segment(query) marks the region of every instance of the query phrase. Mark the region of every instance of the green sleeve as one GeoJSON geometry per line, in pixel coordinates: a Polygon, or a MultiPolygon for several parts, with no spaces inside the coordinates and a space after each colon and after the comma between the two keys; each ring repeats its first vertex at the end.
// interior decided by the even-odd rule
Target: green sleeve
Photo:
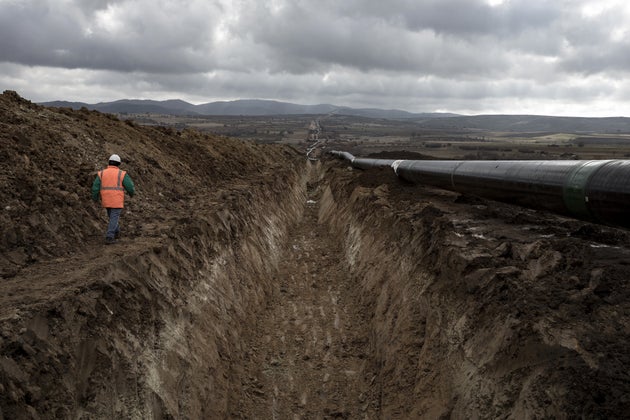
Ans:
{"type": "Polygon", "coordinates": [[[91,188],[92,196],[92,200],[97,201],[99,200],[101,183],[99,175],[98,177],[97,175],[92,185],[92,190],[91,188]]]}
{"type": "Polygon", "coordinates": [[[132,198],[135,193],[135,189],[134,184],[132,180],[128,174],[125,174],[125,176],[122,183],[123,186],[127,192],[132,198]]]}

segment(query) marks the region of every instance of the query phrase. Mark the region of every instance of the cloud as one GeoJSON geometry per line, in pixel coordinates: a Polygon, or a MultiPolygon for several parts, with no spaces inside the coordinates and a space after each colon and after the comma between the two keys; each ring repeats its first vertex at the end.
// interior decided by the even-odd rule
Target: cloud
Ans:
{"type": "Polygon", "coordinates": [[[27,0],[22,2],[0,2],[0,50],[3,60],[28,65],[41,65],[64,68],[79,68],[124,71],[143,71],[154,73],[196,72],[213,66],[214,58],[212,53],[214,17],[220,14],[220,9],[212,3],[197,1],[176,2],[163,0],[149,1],[112,1],[100,3],[92,1],[85,4],[80,0],[70,2],[54,1],[27,0]],[[196,13],[181,13],[188,7],[196,13]]]}
{"type": "Polygon", "coordinates": [[[178,97],[199,103],[217,99],[253,98],[258,97],[308,103],[330,103],[355,106],[382,106],[419,111],[441,109],[456,112],[494,110],[513,112],[550,109],[555,112],[587,112],[589,100],[600,113],[605,111],[629,114],[630,90],[624,80],[630,72],[628,19],[630,7],[622,0],[507,0],[502,2],[479,0],[300,0],[0,0],[0,89],[21,89],[36,100],[69,99],[94,101],[133,97],[160,99],[178,97]]]}

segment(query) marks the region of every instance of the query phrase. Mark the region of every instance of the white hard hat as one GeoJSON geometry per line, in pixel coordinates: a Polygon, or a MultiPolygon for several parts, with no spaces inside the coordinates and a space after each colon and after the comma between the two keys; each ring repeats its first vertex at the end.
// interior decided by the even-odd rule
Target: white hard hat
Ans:
{"type": "Polygon", "coordinates": [[[114,154],[109,157],[109,161],[113,161],[116,162],[121,163],[121,159],[118,154],[114,154]]]}

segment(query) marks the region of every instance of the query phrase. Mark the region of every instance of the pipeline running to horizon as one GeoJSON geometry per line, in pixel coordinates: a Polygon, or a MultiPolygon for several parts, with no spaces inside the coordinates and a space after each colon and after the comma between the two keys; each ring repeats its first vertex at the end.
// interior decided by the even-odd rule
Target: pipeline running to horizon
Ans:
{"type": "Polygon", "coordinates": [[[361,169],[376,167],[391,167],[397,176],[409,182],[430,185],[457,192],[471,194],[490,199],[548,211],[598,223],[630,228],[630,160],[558,160],[512,161],[505,160],[489,161],[404,160],[357,158],[348,152],[332,151],[332,155],[349,161],[353,167],[361,169]]]}

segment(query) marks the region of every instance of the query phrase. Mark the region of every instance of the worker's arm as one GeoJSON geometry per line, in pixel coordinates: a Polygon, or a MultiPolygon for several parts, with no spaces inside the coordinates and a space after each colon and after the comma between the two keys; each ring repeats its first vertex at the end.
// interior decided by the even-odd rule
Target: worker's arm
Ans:
{"type": "Polygon", "coordinates": [[[96,177],[92,185],[92,190],[91,188],[93,202],[94,200],[96,203],[99,199],[100,193],[101,181],[99,176],[96,176],[96,177]]]}
{"type": "Polygon", "coordinates": [[[135,189],[134,184],[132,180],[128,174],[125,174],[122,184],[124,188],[130,196],[131,197],[133,197],[135,193],[135,189]]]}

